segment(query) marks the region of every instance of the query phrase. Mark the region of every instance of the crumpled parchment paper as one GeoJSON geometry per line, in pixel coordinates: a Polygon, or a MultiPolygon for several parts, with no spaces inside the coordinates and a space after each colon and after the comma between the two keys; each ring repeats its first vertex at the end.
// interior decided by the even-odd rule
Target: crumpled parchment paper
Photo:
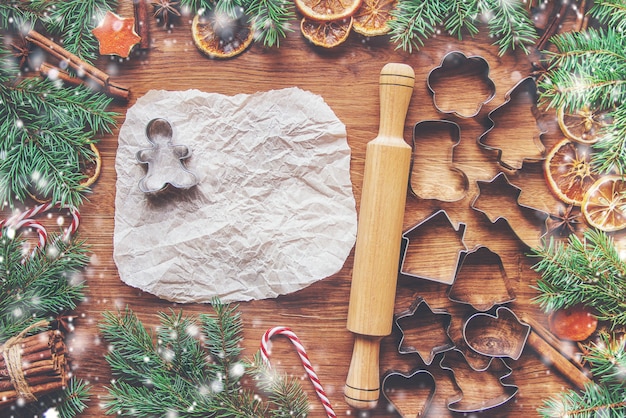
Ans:
{"type": "Polygon", "coordinates": [[[355,242],[357,221],[355,204],[350,177],[350,149],[347,143],[345,127],[321,97],[295,87],[246,95],[227,96],[195,90],[181,91],[152,90],[142,97],[127,111],[126,119],[120,130],[115,166],[117,174],[115,204],[114,259],[123,282],[167,300],[177,302],[210,302],[216,295],[224,302],[269,298],[299,290],[340,270],[355,242]],[[150,197],[139,190],[138,183],[147,171],[135,158],[136,152],[149,146],[145,131],[147,123],[154,118],[166,118],[173,126],[173,143],[188,146],[193,153],[184,165],[198,177],[198,185],[188,190],[177,190],[150,197]]]}

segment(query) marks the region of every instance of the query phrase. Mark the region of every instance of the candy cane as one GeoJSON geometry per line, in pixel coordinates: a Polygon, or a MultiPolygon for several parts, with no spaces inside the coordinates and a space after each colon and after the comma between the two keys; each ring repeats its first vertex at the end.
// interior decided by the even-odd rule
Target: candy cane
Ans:
{"type": "MultiPolygon", "coordinates": [[[[0,227],[7,226],[13,226],[18,223],[27,219],[29,219],[46,212],[54,208],[64,208],[60,204],[46,203],[34,207],[28,210],[16,214],[3,221],[0,221],[0,227]]],[[[72,217],[72,221],[69,226],[64,230],[63,239],[66,240],[77,231],[80,221],[80,215],[76,207],[70,206],[64,206],[69,210],[72,217]]]]}
{"type": "Polygon", "coordinates": [[[270,367],[269,359],[270,351],[269,347],[270,339],[275,335],[283,335],[289,338],[289,339],[295,347],[309,378],[313,384],[318,397],[323,405],[328,417],[329,418],[336,418],[336,415],[315,371],[302,344],[294,332],[290,329],[286,327],[275,327],[267,330],[262,339],[261,344],[261,356],[264,362],[270,367]]]}

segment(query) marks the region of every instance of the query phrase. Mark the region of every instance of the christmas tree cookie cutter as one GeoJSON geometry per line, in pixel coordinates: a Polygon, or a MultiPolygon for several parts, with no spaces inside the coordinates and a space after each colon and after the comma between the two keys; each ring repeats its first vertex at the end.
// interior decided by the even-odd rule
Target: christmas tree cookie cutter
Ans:
{"type": "Polygon", "coordinates": [[[498,358],[502,358],[506,357],[514,360],[518,360],[522,353],[531,330],[530,326],[521,322],[512,310],[504,306],[500,306],[495,310],[495,314],[485,313],[477,313],[468,318],[463,325],[463,337],[469,347],[478,353],[487,356],[498,358]]]}
{"type": "Polygon", "coordinates": [[[517,170],[521,169],[525,161],[540,161],[544,159],[545,148],[541,140],[542,135],[547,131],[539,129],[536,116],[539,112],[537,108],[537,90],[535,80],[531,77],[526,77],[518,82],[505,96],[505,102],[488,114],[489,126],[485,132],[478,138],[478,143],[482,148],[497,152],[497,161],[504,167],[511,170],[517,170]],[[522,119],[521,109],[529,109],[522,119]]]}
{"type": "Polygon", "coordinates": [[[463,52],[453,51],[445,55],[439,66],[431,70],[427,78],[427,86],[433,97],[434,104],[437,110],[443,113],[453,114],[462,118],[470,118],[476,116],[484,105],[495,97],[496,89],[495,84],[489,76],[490,69],[487,61],[479,56],[466,56],[463,52]],[[463,90],[457,87],[464,86],[463,90]]]}
{"type": "Polygon", "coordinates": [[[472,209],[484,213],[490,221],[494,224],[501,219],[505,220],[518,238],[526,245],[531,248],[539,247],[542,243],[543,238],[547,233],[547,222],[549,218],[549,213],[521,204],[519,198],[522,190],[510,183],[504,172],[500,172],[490,181],[477,181],[479,192],[470,205],[472,209]],[[540,230],[537,229],[540,222],[542,225],[540,230]]]}
{"type": "Polygon", "coordinates": [[[394,370],[388,371],[383,375],[381,385],[383,395],[387,401],[402,418],[411,418],[423,416],[428,416],[429,410],[436,393],[436,385],[435,378],[430,371],[423,369],[417,369],[407,373],[394,370]]]}
{"type": "Polygon", "coordinates": [[[423,199],[434,199],[447,202],[454,202],[464,198],[469,187],[469,181],[466,174],[461,170],[454,166],[453,159],[454,148],[460,143],[461,137],[460,127],[457,123],[445,120],[424,120],[415,124],[413,132],[413,155],[410,173],[410,190],[416,196],[423,199]],[[417,160],[421,164],[413,164],[417,160]]]}
{"type": "Polygon", "coordinates": [[[452,317],[448,312],[442,309],[432,309],[423,298],[418,297],[407,310],[395,316],[395,326],[399,329],[401,337],[398,346],[398,352],[401,354],[411,354],[416,353],[426,365],[430,365],[437,354],[453,349],[455,346],[450,337],[448,332],[452,317]]]}
{"type": "Polygon", "coordinates": [[[500,406],[512,399],[518,393],[517,385],[503,382],[512,374],[512,369],[500,358],[495,358],[485,370],[478,371],[469,366],[463,353],[455,348],[445,353],[439,365],[442,369],[451,371],[455,381],[462,394],[460,398],[454,400],[448,404],[448,409],[453,412],[464,413],[477,413],[500,406]]]}
{"type": "Polygon", "coordinates": [[[507,277],[503,262],[499,255],[485,246],[480,245],[467,253],[460,264],[455,281],[448,291],[448,298],[452,301],[457,303],[468,304],[478,311],[489,311],[493,306],[515,301],[515,294],[507,285],[507,277]],[[485,286],[489,287],[489,292],[476,292],[475,290],[485,286]]]}
{"type": "Polygon", "coordinates": [[[402,256],[400,268],[400,274],[447,284],[453,284],[460,260],[467,250],[464,240],[465,224],[460,223],[458,229],[453,226],[451,221],[445,210],[439,210],[403,233],[402,237],[401,252],[402,256]],[[433,252],[437,252],[438,262],[434,264],[431,260],[433,252]],[[456,246],[449,244],[456,241],[456,246]]]}
{"type": "Polygon", "coordinates": [[[139,150],[136,154],[136,161],[147,166],[147,174],[139,180],[139,189],[146,194],[154,194],[164,191],[170,186],[179,189],[189,189],[198,183],[197,176],[186,168],[182,161],[191,157],[191,151],[187,146],[173,144],[173,126],[164,118],[155,118],[148,123],[145,132],[151,147],[139,150]]]}

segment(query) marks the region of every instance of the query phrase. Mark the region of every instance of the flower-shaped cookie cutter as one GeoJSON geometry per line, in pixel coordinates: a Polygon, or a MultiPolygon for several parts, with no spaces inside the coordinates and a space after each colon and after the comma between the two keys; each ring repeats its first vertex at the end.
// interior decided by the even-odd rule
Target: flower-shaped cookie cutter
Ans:
{"type": "Polygon", "coordinates": [[[468,252],[463,259],[457,272],[455,281],[448,291],[448,297],[451,301],[470,305],[478,311],[488,311],[495,305],[504,304],[515,300],[514,292],[507,285],[507,277],[502,260],[498,254],[481,245],[468,252]],[[489,288],[489,292],[480,292],[474,291],[486,286],[489,288]]]}
{"type": "Polygon", "coordinates": [[[418,369],[408,373],[392,370],[386,372],[383,377],[381,385],[383,395],[389,403],[400,416],[404,418],[414,418],[427,415],[436,392],[436,385],[435,378],[432,373],[427,370],[422,369],[418,369]]]}
{"type": "Polygon", "coordinates": [[[489,76],[490,69],[487,61],[479,56],[466,56],[463,52],[453,51],[445,55],[439,66],[430,71],[427,80],[428,88],[432,95],[435,107],[442,113],[454,114],[463,118],[470,118],[476,116],[484,105],[495,97],[496,89],[495,84],[489,76]],[[471,107],[459,107],[465,103],[470,103],[471,107]]]}
{"type": "Polygon", "coordinates": [[[449,284],[454,282],[459,263],[467,249],[463,240],[465,231],[465,224],[460,223],[458,229],[454,228],[445,210],[439,210],[403,233],[401,249],[402,257],[400,268],[400,273],[409,276],[449,284]],[[438,263],[429,262],[432,258],[433,251],[437,251],[438,263]],[[449,245],[451,241],[456,241],[458,246],[449,245]]]}
{"type": "Polygon", "coordinates": [[[507,357],[514,360],[518,360],[522,353],[531,330],[530,326],[520,321],[513,311],[506,307],[502,306],[497,308],[494,315],[487,313],[476,313],[466,320],[463,326],[463,336],[468,346],[473,350],[486,356],[497,357],[507,357]]]}
{"type": "Polygon", "coordinates": [[[153,194],[161,192],[170,186],[180,189],[189,189],[198,183],[197,176],[186,168],[182,161],[191,157],[191,152],[186,145],[174,145],[173,140],[173,127],[165,118],[155,118],[148,123],[146,129],[146,135],[151,147],[139,150],[136,154],[137,162],[147,165],[146,175],[139,180],[139,189],[146,194],[153,194]]]}
{"type": "Polygon", "coordinates": [[[423,199],[434,199],[447,202],[455,202],[465,197],[469,186],[469,181],[466,174],[461,170],[454,166],[453,159],[454,148],[460,143],[461,137],[460,126],[455,122],[444,120],[424,120],[415,124],[413,134],[413,155],[410,174],[410,190],[416,196],[423,199]]]}
{"type": "Polygon", "coordinates": [[[508,169],[513,170],[521,169],[525,161],[540,161],[544,159],[545,148],[541,140],[542,135],[547,131],[539,129],[537,121],[537,89],[535,80],[531,77],[526,77],[518,82],[505,96],[505,102],[488,114],[489,126],[485,132],[478,139],[478,145],[485,149],[496,151],[499,164],[508,169]],[[529,111],[524,120],[521,116],[520,109],[528,109],[529,111]]]}
{"type": "Polygon", "coordinates": [[[485,214],[490,221],[495,224],[500,219],[505,220],[518,238],[526,245],[532,248],[540,246],[543,238],[547,233],[547,222],[550,215],[546,212],[521,204],[519,198],[522,190],[510,183],[504,172],[500,172],[489,181],[477,181],[479,192],[470,205],[474,209],[485,214]],[[538,221],[542,224],[541,231],[537,231],[538,221]]]}
{"type": "Polygon", "coordinates": [[[453,349],[454,345],[448,333],[452,317],[449,313],[441,309],[431,309],[423,298],[419,297],[410,305],[409,309],[395,316],[395,325],[399,329],[401,336],[398,347],[399,354],[408,354],[417,353],[422,360],[426,365],[430,365],[437,354],[453,349]]]}

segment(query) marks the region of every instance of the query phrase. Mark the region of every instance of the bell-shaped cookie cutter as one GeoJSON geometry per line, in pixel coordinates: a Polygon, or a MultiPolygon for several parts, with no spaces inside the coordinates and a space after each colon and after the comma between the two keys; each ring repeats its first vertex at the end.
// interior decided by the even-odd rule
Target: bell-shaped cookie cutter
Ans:
{"type": "Polygon", "coordinates": [[[413,155],[410,173],[410,190],[416,196],[423,199],[434,199],[447,202],[455,202],[465,197],[469,187],[469,181],[467,175],[461,170],[454,166],[453,159],[454,148],[460,143],[461,137],[460,126],[455,122],[444,120],[424,120],[415,124],[413,132],[413,155]]]}
{"type": "Polygon", "coordinates": [[[431,70],[427,78],[428,88],[432,95],[435,107],[442,113],[454,114],[463,118],[470,118],[476,116],[484,105],[495,97],[496,89],[495,84],[489,76],[490,69],[487,61],[479,56],[466,56],[463,52],[453,51],[445,55],[439,66],[431,70]],[[455,107],[466,100],[459,100],[459,94],[467,94],[470,100],[474,100],[475,106],[471,109],[462,109],[455,107]],[[475,91],[477,87],[482,87],[480,92],[475,91]],[[458,87],[465,86],[464,90],[458,87]],[[440,91],[445,88],[445,92],[440,91]]]}
{"type": "Polygon", "coordinates": [[[396,412],[403,418],[415,418],[427,415],[436,393],[436,385],[435,378],[432,373],[427,370],[422,369],[418,369],[408,373],[392,370],[386,372],[383,377],[381,385],[383,395],[396,412]],[[426,396],[419,396],[424,393],[426,396]]]}
{"type": "Polygon", "coordinates": [[[506,307],[502,306],[497,308],[494,315],[487,313],[476,313],[466,320],[463,326],[463,336],[468,346],[473,350],[484,355],[494,357],[507,357],[514,360],[518,360],[522,353],[531,330],[530,326],[520,321],[513,311],[506,307]]]}
{"type": "Polygon", "coordinates": [[[409,276],[449,284],[454,282],[459,263],[467,249],[464,240],[465,224],[460,223],[458,229],[454,228],[450,219],[445,210],[439,210],[404,232],[402,236],[400,273],[409,276]],[[438,263],[422,263],[426,260],[431,260],[433,252],[437,253],[438,263]],[[458,241],[458,247],[450,246],[450,240],[458,241]]]}
{"type": "Polygon", "coordinates": [[[199,183],[196,175],[187,169],[182,161],[191,157],[191,150],[186,145],[174,145],[173,140],[173,127],[166,119],[158,118],[151,120],[146,127],[146,136],[151,148],[140,149],[136,154],[136,159],[139,163],[147,165],[147,174],[139,180],[139,189],[146,194],[153,194],[161,192],[170,186],[180,189],[188,189],[199,183]]]}
{"type": "Polygon", "coordinates": [[[436,355],[454,348],[454,344],[450,338],[448,331],[451,321],[451,315],[444,310],[438,309],[432,310],[423,298],[419,297],[411,304],[408,310],[395,316],[395,324],[400,332],[401,336],[398,348],[399,354],[408,354],[417,353],[426,365],[430,365],[436,355]],[[413,334],[409,336],[409,331],[413,334]]]}
{"type": "Polygon", "coordinates": [[[497,161],[504,167],[511,170],[521,169],[524,161],[540,161],[544,159],[545,149],[540,137],[547,131],[539,129],[536,118],[537,111],[537,90],[535,80],[531,77],[526,77],[518,82],[510,91],[506,93],[504,103],[488,113],[489,126],[479,137],[477,141],[482,148],[497,151],[497,161]],[[523,137],[526,130],[520,124],[520,109],[529,108],[534,123],[532,138],[523,137]],[[496,131],[501,131],[501,140],[498,144],[490,139],[496,131]],[[507,112],[510,108],[514,110],[514,117],[507,118],[507,112]],[[517,105],[516,100],[524,100],[528,106],[517,105]],[[528,145],[523,144],[522,140],[526,141],[528,145]],[[524,148],[520,152],[517,148],[524,148]]]}
{"type": "Polygon", "coordinates": [[[448,297],[451,301],[470,305],[478,311],[488,311],[495,305],[505,304],[516,299],[513,291],[507,287],[507,277],[502,260],[499,255],[485,246],[480,245],[467,253],[464,257],[457,272],[455,281],[448,291],[448,297]],[[489,287],[489,292],[480,292],[474,291],[483,287],[489,287]]]}

